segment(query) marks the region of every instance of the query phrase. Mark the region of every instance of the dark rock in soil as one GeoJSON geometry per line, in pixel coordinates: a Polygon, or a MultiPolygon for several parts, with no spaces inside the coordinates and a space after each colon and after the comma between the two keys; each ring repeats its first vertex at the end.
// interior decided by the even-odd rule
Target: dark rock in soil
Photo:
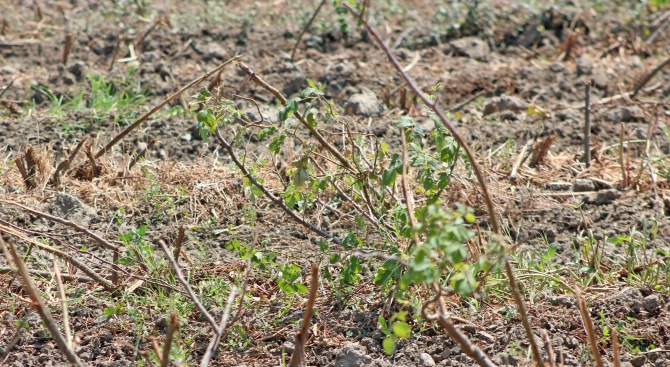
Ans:
{"type": "Polygon", "coordinates": [[[475,37],[466,37],[461,39],[451,42],[449,51],[453,51],[457,56],[464,56],[475,59],[481,61],[487,61],[490,51],[489,45],[485,41],[475,37]]]}

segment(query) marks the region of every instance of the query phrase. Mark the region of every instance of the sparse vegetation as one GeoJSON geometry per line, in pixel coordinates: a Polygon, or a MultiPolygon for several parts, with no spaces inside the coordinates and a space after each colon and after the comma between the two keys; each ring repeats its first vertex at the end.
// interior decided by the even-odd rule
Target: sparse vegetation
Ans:
{"type": "Polygon", "coordinates": [[[498,365],[623,365],[615,357],[644,366],[668,364],[670,224],[668,218],[669,141],[665,118],[668,11],[665,1],[545,5],[537,2],[346,1],[274,3],[263,1],[248,4],[202,1],[180,4],[133,1],[67,6],[36,2],[29,6],[0,5],[10,16],[0,20],[0,321],[0,364],[283,366],[498,365]],[[589,115],[590,143],[584,143],[584,117],[589,115]],[[584,105],[584,84],[589,83],[590,104],[584,105]]]}

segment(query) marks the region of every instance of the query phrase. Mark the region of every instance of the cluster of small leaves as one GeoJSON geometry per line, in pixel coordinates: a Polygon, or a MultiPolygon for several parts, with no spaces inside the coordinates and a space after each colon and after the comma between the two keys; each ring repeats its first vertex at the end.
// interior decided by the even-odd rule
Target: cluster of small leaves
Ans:
{"type": "Polygon", "coordinates": [[[408,311],[402,311],[393,315],[388,323],[382,315],[379,316],[378,321],[381,330],[384,335],[386,335],[382,343],[384,351],[389,355],[393,354],[395,350],[397,340],[400,338],[408,338],[411,333],[411,328],[406,321],[408,311]]]}
{"type": "Polygon", "coordinates": [[[303,294],[308,291],[308,287],[301,282],[302,268],[294,264],[277,262],[277,253],[270,251],[259,251],[235,239],[225,244],[226,248],[230,250],[238,253],[239,257],[245,260],[251,258],[251,263],[260,270],[267,273],[276,281],[279,288],[288,296],[292,296],[296,293],[303,294]]]}
{"type": "Polygon", "coordinates": [[[197,95],[196,109],[202,106],[202,109],[196,114],[198,131],[202,139],[206,141],[209,135],[215,131],[220,126],[227,126],[237,119],[242,118],[242,111],[236,108],[233,101],[225,99],[217,99],[213,98],[210,92],[206,88],[202,88],[197,95]],[[217,103],[210,103],[214,101],[217,103]]]}

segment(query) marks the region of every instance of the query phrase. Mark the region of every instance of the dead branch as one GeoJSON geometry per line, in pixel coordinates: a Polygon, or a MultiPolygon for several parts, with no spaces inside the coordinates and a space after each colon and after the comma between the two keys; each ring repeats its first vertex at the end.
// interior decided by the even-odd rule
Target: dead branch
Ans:
{"type": "Polygon", "coordinates": [[[314,262],[310,265],[312,267],[310,293],[303,317],[300,330],[296,333],[295,340],[295,348],[290,360],[289,367],[301,367],[304,363],[304,356],[308,333],[318,290],[318,267],[314,262]]]}
{"type": "Polygon", "coordinates": [[[631,98],[635,96],[655,75],[669,64],[670,64],[670,58],[668,58],[665,60],[649,73],[644,76],[635,86],[631,95],[631,98]]]}
{"type": "Polygon", "coordinates": [[[68,158],[62,161],[57,167],[55,171],[49,180],[52,186],[56,187],[60,187],[60,174],[66,170],[67,170],[71,163],[74,159],[80,150],[83,145],[89,138],[91,134],[87,134],[80,140],[75,148],[68,157],[68,158]]]}
{"type": "Polygon", "coordinates": [[[132,159],[128,165],[128,171],[130,171],[139,160],[143,158],[146,154],[157,141],[157,140],[152,138],[144,149],[143,149],[134,157],[132,159]]]}
{"type": "Polygon", "coordinates": [[[162,355],[161,363],[161,367],[168,367],[170,351],[172,344],[175,331],[178,330],[178,319],[176,313],[172,312],[170,316],[170,321],[169,321],[167,333],[162,355]]]}
{"type": "Polygon", "coordinates": [[[59,267],[56,259],[54,257],[53,263],[54,273],[54,277],[57,281],[60,299],[61,299],[62,317],[63,326],[65,334],[65,338],[68,346],[72,347],[72,336],[69,323],[69,317],[67,305],[67,299],[65,293],[61,275],[59,267]]]}
{"type": "Polygon", "coordinates": [[[533,167],[539,164],[545,158],[548,153],[549,149],[553,143],[557,135],[550,135],[546,139],[542,141],[538,141],[534,144],[529,163],[529,167],[533,167]]]}
{"type": "Polygon", "coordinates": [[[604,367],[604,365],[599,351],[594,329],[593,324],[591,319],[585,302],[578,287],[575,285],[575,295],[585,331],[587,335],[592,354],[595,361],[597,367],[604,367]]]}
{"type": "Polygon", "coordinates": [[[493,232],[499,233],[499,226],[493,202],[489,193],[487,184],[480,167],[470,149],[452,123],[446,118],[442,112],[436,105],[416,84],[400,64],[389,48],[376,31],[367,21],[367,20],[346,2],[342,2],[342,5],[348,9],[366,28],[386,54],[390,62],[417,96],[421,99],[428,108],[432,110],[452,135],[458,144],[463,148],[471,163],[474,172],[481,187],[485,201],[487,205],[489,213],[489,218],[493,232]]]}
{"type": "Polygon", "coordinates": [[[14,246],[10,241],[9,246],[13,256],[14,261],[18,267],[18,271],[24,281],[24,287],[33,302],[32,306],[36,308],[40,316],[58,347],[65,355],[68,361],[75,366],[83,367],[84,365],[72,349],[61,333],[49,310],[41,298],[38,290],[32,278],[26,265],[14,246]]]}
{"type": "Polygon", "coordinates": [[[104,246],[111,250],[118,251],[118,247],[112,244],[103,238],[99,235],[80,225],[69,220],[56,216],[38,211],[16,202],[2,199],[0,199],[0,202],[12,205],[20,208],[30,213],[54,222],[56,222],[75,229],[80,232],[82,232],[94,239],[104,246]]]}
{"type": "MultiPolygon", "coordinates": [[[[321,145],[337,158],[337,159],[345,168],[350,169],[352,168],[348,160],[317,131],[315,127],[312,126],[307,122],[299,111],[295,111],[294,115],[301,123],[304,126],[309,130],[310,134],[316,138],[321,145]]],[[[256,74],[246,65],[238,61],[237,65],[242,70],[257,84],[271,93],[284,105],[286,104],[287,100],[277,89],[271,86],[256,74]]]]}
{"type": "Polygon", "coordinates": [[[98,283],[103,286],[106,290],[113,291],[115,287],[109,281],[103,278],[94,271],[80,261],[61,250],[37,241],[32,238],[27,236],[21,232],[12,228],[0,224],[0,235],[4,232],[21,239],[22,240],[34,245],[63,259],[67,261],[79,269],[98,283]]]}
{"type": "Polygon", "coordinates": [[[292,50],[290,58],[291,61],[295,61],[294,60],[295,53],[302,39],[302,38],[306,32],[311,26],[323,6],[326,2],[328,0],[322,0],[314,12],[312,16],[308,22],[303,28],[300,33],[292,50]]]}
{"type": "Polygon", "coordinates": [[[458,344],[463,352],[469,357],[473,359],[480,367],[497,367],[484,352],[471,341],[459,328],[454,325],[445,305],[441,292],[440,284],[434,283],[433,288],[435,292],[435,296],[424,303],[421,311],[423,316],[426,320],[437,321],[440,326],[446,331],[448,336],[458,344]],[[427,309],[429,305],[437,303],[437,314],[429,314],[427,309]]]}
{"type": "Polygon", "coordinates": [[[227,329],[228,326],[227,321],[229,316],[233,301],[237,293],[236,288],[233,287],[230,294],[225,308],[221,319],[220,326],[214,326],[214,335],[209,344],[203,357],[201,361],[200,367],[207,367],[213,355],[216,348],[219,343],[222,336],[227,329]]]}
{"type": "Polygon", "coordinates": [[[276,204],[293,219],[310,230],[323,237],[329,239],[338,244],[342,241],[331,234],[308,222],[299,216],[292,210],[288,208],[282,199],[277,197],[273,194],[263,185],[256,180],[251,174],[240,160],[239,160],[232,147],[221,134],[219,129],[216,129],[215,134],[219,142],[226,150],[235,164],[249,181],[252,184],[261,190],[263,194],[276,204]]]}
{"type": "Polygon", "coordinates": [[[527,336],[528,341],[530,345],[533,356],[535,359],[537,366],[542,366],[543,364],[539,348],[536,342],[528,317],[524,301],[523,300],[515,278],[511,263],[508,258],[505,258],[505,268],[507,277],[510,284],[510,288],[514,296],[515,301],[517,305],[518,311],[527,336]]]}
{"type": "Polygon", "coordinates": [[[178,97],[187,90],[196,86],[203,82],[205,80],[221,70],[230,63],[238,59],[237,56],[226,61],[220,65],[206,73],[198,79],[196,79],[166,99],[147,113],[141,117],[118,134],[108,143],[95,154],[95,158],[99,158],[111,149],[116,144],[132,131],[163,107],[178,97]]]}
{"type": "Polygon", "coordinates": [[[218,327],[216,321],[210,313],[206,309],[200,301],[188,282],[184,277],[177,263],[170,253],[165,240],[161,238],[157,240],[157,241],[161,248],[164,252],[170,263],[178,280],[182,284],[191,300],[193,301],[197,308],[210,325],[216,330],[218,327]]]}

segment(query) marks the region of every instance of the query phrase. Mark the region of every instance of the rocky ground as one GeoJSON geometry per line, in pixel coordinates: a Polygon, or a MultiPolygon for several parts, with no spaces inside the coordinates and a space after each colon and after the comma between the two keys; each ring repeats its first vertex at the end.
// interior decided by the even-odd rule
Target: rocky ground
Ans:
{"type": "MultiPolygon", "coordinates": [[[[662,69],[631,95],[640,81],[669,56],[668,10],[653,4],[578,2],[547,4],[484,1],[475,9],[444,3],[391,1],[373,5],[369,15],[401,63],[426,93],[439,83],[437,102],[475,150],[487,176],[507,241],[520,245],[515,262],[538,341],[544,328],[564,366],[593,365],[574,296],[552,278],[559,278],[573,286],[581,278],[604,358],[612,361],[610,331],[619,331],[623,366],[670,366],[670,319],[667,278],[670,236],[668,184],[667,96],[670,92],[670,71],[662,69]],[[516,179],[508,178],[525,144],[554,137],[546,159],[538,166],[520,165],[516,179]],[[583,164],[585,84],[592,82],[590,119],[594,162],[589,169],[583,164]],[[620,159],[633,182],[623,184],[620,159]]],[[[339,16],[329,2],[304,36],[292,62],[290,53],[315,4],[260,1],[252,4],[165,1],[104,3],[85,1],[57,4],[8,0],[0,4],[0,89],[0,170],[0,197],[68,218],[114,240],[149,223],[146,239],[175,238],[179,225],[188,227],[185,252],[198,266],[182,264],[205,286],[243,286],[246,266],[231,243],[264,239],[263,248],[306,269],[310,259],[327,257],[317,249],[313,236],[266,202],[251,203],[235,172],[228,169],[230,158],[212,139],[203,142],[188,109],[192,95],[172,102],[125,138],[102,162],[106,173],[92,181],[68,174],[62,193],[43,186],[28,193],[12,160],[30,144],[52,165],[63,160],[87,133],[98,147],[169,95],[232,56],[241,55],[245,63],[288,97],[297,97],[311,79],[323,85],[325,93],[357,133],[373,135],[394,147],[401,143],[397,122],[401,115],[412,116],[428,135],[436,126],[369,34],[345,14],[339,16]],[[143,164],[120,180],[121,167],[155,138],[143,164]],[[66,32],[75,39],[66,63],[61,62],[66,32]],[[95,95],[124,97],[97,106],[95,95]]],[[[70,321],[78,342],[76,353],[89,366],[149,365],[156,362],[148,337],[164,339],[167,311],[184,310],[184,322],[174,360],[196,366],[210,338],[208,326],[180,292],[147,301],[157,290],[145,285],[127,295],[114,297],[87,283],[70,282],[70,321]]],[[[325,284],[319,294],[307,355],[308,366],[468,366],[474,363],[436,326],[415,319],[411,338],[400,340],[394,355],[383,352],[378,317],[385,311],[384,298],[369,276],[347,290],[325,284]]],[[[285,297],[274,279],[261,271],[250,276],[246,308],[212,364],[222,366],[280,365],[294,351],[293,338],[303,311],[304,296],[285,297]]],[[[510,296],[496,288],[497,277],[488,298],[477,301],[453,297],[448,300],[465,333],[499,365],[530,365],[528,342],[510,296]]],[[[17,278],[7,270],[1,275],[0,340],[7,346],[21,319],[29,325],[6,356],[8,366],[64,365],[66,361],[30,306],[17,278]]],[[[278,122],[278,101],[231,65],[221,75],[224,94],[253,98],[260,106],[240,101],[238,106],[254,121],[260,112],[268,122],[278,122]]],[[[9,204],[0,203],[0,224],[48,234],[49,240],[72,251],[92,245],[85,238],[9,204]]],[[[480,228],[487,228],[485,205],[465,168],[444,196],[447,206],[460,202],[475,208],[480,228]]],[[[245,147],[250,154],[267,155],[265,144],[250,136],[245,147]]],[[[226,298],[211,293],[206,302],[221,314],[226,298]]],[[[44,290],[53,313],[60,319],[56,292],[44,290]]],[[[353,224],[339,220],[330,227],[343,235],[353,224]]],[[[109,261],[112,253],[94,249],[85,255],[109,261]]],[[[32,260],[46,271],[47,256],[40,253],[32,260]]],[[[322,128],[337,143],[336,125],[322,128]]],[[[375,265],[371,261],[362,272],[371,275],[375,265]]],[[[47,290],[54,285],[47,277],[40,282],[47,290]]],[[[110,270],[99,261],[95,270],[110,270]]]]}

